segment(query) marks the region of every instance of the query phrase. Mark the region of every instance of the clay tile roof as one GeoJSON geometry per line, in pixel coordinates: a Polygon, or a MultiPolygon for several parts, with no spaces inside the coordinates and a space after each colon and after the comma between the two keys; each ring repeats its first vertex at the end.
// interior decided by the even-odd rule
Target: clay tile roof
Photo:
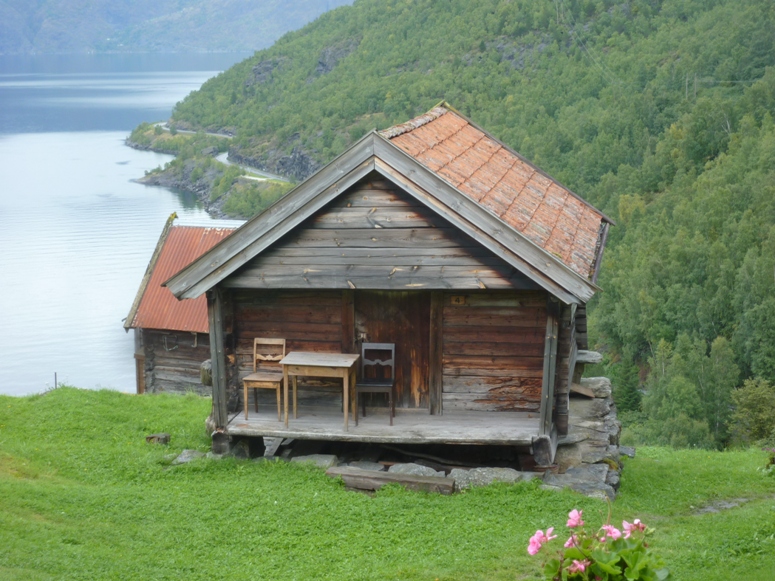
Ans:
{"type": "Polygon", "coordinates": [[[456,112],[443,104],[425,114],[402,124],[383,130],[380,134],[466,195],[494,214],[584,278],[593,278],[605,224],[609,219],[595,208],[456,112]]]}
{"type": "Polygon", "coordinates": [[[146,286],[140,289],[142,296],[132,321],[126,326],[130,328],[143,328],[208,333],[207,303],[204,295],[197,298],[178,301],[168,289],[161,284],[212,248],[216,244],[231,234],[234,230],[229,228],[214,228],[173,226],[162,234],[156,254],[149,268],[151,272],[146,286]]]}

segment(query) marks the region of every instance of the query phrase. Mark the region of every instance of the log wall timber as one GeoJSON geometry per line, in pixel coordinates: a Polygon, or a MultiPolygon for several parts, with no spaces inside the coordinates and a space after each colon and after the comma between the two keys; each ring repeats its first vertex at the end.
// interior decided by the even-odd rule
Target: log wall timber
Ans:
{"type": "Polygon", "coordinates": [[[163,392],[185,393],[191,391],[204,395],[210,395],[211,388],[201,385],[199,367],[203,361],[210,358],[209,338],[207,334],[196,334],[188,332],[166,331],[147,329],[136,329],[141,338],[144,358],[143,381],[145,391],[150,393],[163,392]]]}
{"type": "Polygon", "coordinates": [[[223,285],[234,288],[255,288],[408,290],[461,288],[466,289],[538,289],[537,285],[484,247],[455,228],[395,185],[374,173],[361,181],[224,281],[223,285]]]}
{"type": "Polygon", "coordinates": [[[575,325],[577,317],[576,305],[562,305],[560,313],[557,356],[557,364],[554,391],[555,398],[554,413],[554,421],[559,435],[566,435],[568,430],[569,406],[569,398],[570,388],[575,367],[575,362],[577,351],[576,329],[575,325]]]}
{"type": "Polygon", "coordinates": [[[442,355],[442,405],[445,410],[460,410],[513,411],[538,413],[540,409],[543,371],[543,352],[547,316],[546,311],[547,294],[543,291],[479,292],[463,294],[447,291],[442,296],[442,324],[443,332],[442,355]]]}

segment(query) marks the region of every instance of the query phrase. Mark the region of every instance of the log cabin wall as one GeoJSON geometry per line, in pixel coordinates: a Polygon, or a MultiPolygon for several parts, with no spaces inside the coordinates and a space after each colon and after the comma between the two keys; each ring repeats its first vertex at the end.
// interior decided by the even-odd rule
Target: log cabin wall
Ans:
{"type": "MultiPolygon", "coordinates": [[[[444,408],[538,413],[540,409],[546,325],[547,292],[392,183],[373,173],[221,283],[225,289],[231,289],[234,305],[236,359],[234,376],[243,376],[251,371],[252,339],[257,336],[286,337],[290,350],[358,352],[359,346],[353,332],[342,330],[349,325],[355,326],[353,305],[359,305],[358,294],[367,291],[438,292],[442,324],[436,325],[429,294],[423,304],[423,318],[428,317],[432,336],[441,328],[441,341],[431,338],[422,351],[438,349],[439,370],[428,360],[429,371],[411,370],[422,382],[399,388],[399,406],[427,408],[437,414],[444,408]]],[[[238,383],[230,383],[229,410],[237,410],[238,383]]],[[[319,389],[299,396],[320,397],[319,389]]],[[[273,393],[258,393],[269,404],[273,393]]],[[[326,401],[340,406],[330,395],[326,401]]]]}
{"type": "Polygon", "coordinates": [[[540,412],[547,313],[547,294],[542,291],[489,292],[485,291],[465,294],[448,291],[443,294],[442,334],[442,409],[447,410],[470,410],[515,411],[536,413],[540,412]]]}
{"type": "Polygon", "coordinates": [[[211,395],[211,388],[200,384],[200,364],[210,358],[209,336],[207,334],[147,329],[139,329],[144,357],[145,391],[152,393],[162,392],[185,393],[191,391],[203,395],[211,395]]]}
{"type": "MultiPolygon", "coordinates": [[[[348,295],[340,291],[308,291],[288,290],[258,291],[241,290],[233,292],[232,299],[234,307],[234,335],[236,375],[240,378],[252,372],[253,339],[257,337],[286,338],[286,351],[347,352],[351,350],[343,341],[347,340],[343,333],[343,312],[346,308],[348,295]]],[[[320,386],[322,382],[299,380],[299,400],[307,405],[313,404],[339,406],[342,399],[322,393],[320,389],[310,390],[304,387],[309,383],[320,386]]],[[[270,390],[258,390],[259,404],[275,405],[275,394],[270,390]]],[[[229,404],[230,410],[234,407],[233,400],[241,396],[241,384],[238,380],[237,384],[230,383],[229,404]]],[[[335,384],[327,382],[330,386],[334,390],[335,384]]]]}

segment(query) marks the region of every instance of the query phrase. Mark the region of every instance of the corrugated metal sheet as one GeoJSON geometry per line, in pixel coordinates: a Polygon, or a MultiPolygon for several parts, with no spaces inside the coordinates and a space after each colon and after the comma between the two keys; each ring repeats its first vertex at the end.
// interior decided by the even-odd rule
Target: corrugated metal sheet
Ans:
{"type": "Polygon", "coordinates": [[[486,208],[546,251],[554,255],[574,271],[586,278],[592,278],[598,253],[598,241],[607,220],[603,214],[455,112],[443,106],[438,106],[422,116],[385,130],[381,134],[466,195],[486,208]]]}
{"type": "Polygon", "coordinates": [[[204,295],[194,299],[177,300],[167,288],[160,285],[232,233],[234,229],[173,226],[168,233],[159,254],[133,320],[129,326],[132,327],[208,333],[207,303],[204,295]]]}

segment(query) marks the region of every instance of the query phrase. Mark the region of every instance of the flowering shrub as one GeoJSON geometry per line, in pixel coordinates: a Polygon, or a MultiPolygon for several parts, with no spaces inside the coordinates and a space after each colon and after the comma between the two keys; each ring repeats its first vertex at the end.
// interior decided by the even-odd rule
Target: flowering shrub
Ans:
{"type": "MultiPolygon", "coordinates": [[[[662,581],[670,576],[661,559],[652,553],[645,541],[646,535],[652,532],[637,518],[631,523],[623,521],[621,531],[609,523],[603,524],[594,534],[585,527],[582,511],[574,509],[568,515],[567,527],[572,530],[570,536],[561,548],[557,550],[557,556],[549,559],[544,564],[544,573],[547,580],[558,581],[662,581]]],[[[531,537],[527,549],[529,554],[537,555],[543,547],[559,536],[554,534],[554,527],[550,527],[545,533],[539,530],[531,537]]]]}

